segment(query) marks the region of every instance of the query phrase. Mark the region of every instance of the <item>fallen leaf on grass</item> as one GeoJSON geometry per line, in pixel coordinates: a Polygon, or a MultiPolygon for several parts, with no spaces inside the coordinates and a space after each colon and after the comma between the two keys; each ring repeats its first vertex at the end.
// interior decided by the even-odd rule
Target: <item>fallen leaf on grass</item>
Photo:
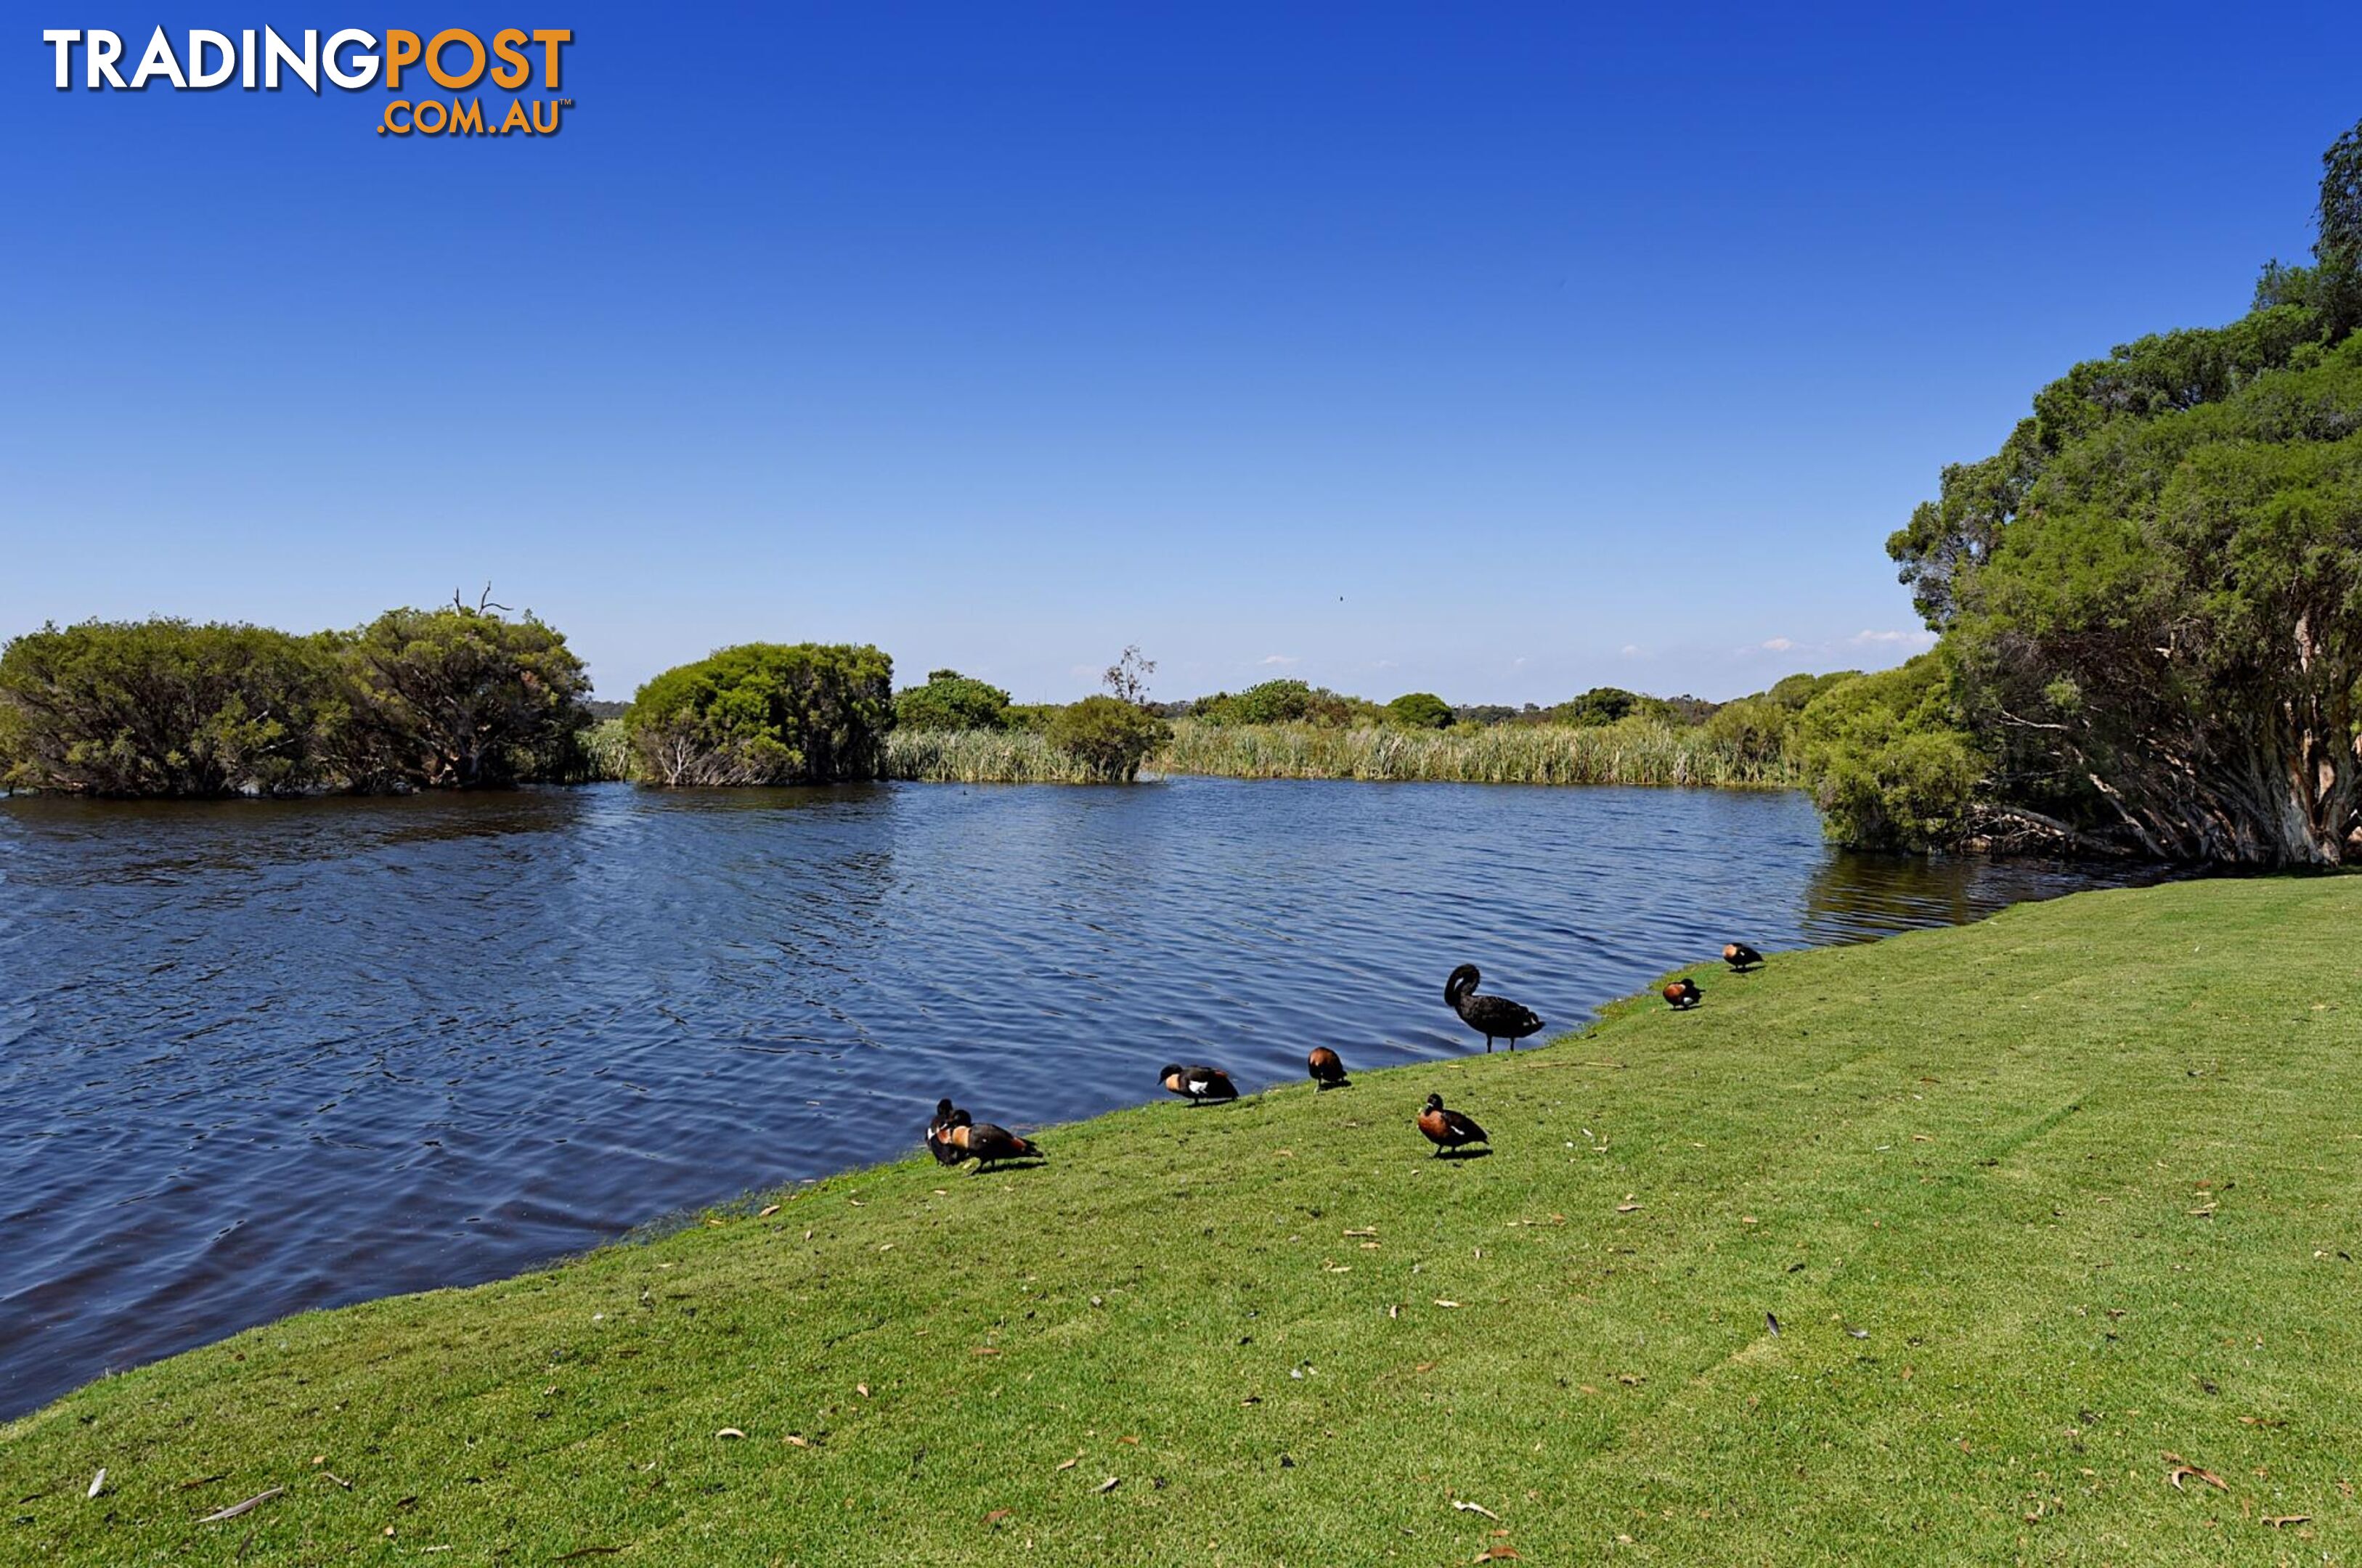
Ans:
{"type": "Polygon", "coordinates": [[[813,1446],[810,1441],[800,1434],[789,1433],[784,1436],[783,1441],[790,1445],[808,1449],[813,1446]]]}
{"type": "Polygon", "coordinates": [[[102,1467],[97,1470],[86,1491],[86,1499],[95,1499],[104,1488],[107,1474],[105,1468],[102,1467]]]}
{"type": "Polygon", "coordinates": [[[1346,1238],[1366,1237],[1375,1237],[1378,1233],[1376,1226],[1344,1230],[1343,1234],[1346,1238]]]}
{"type": "Polygon", "coordinates": [[[743,1440],[746,1435],[743,1430],[734,1427],[724,1427],[714,1433],[716,1440],[743,1440]]]}
{"type": "Polygon", "coordinates": [[[1617,1206],[1616,1212],[1620,1213],[1628,1213],[1638,1210],[1641,1206],[1636,1202],[1628,1202],[1617,1206]]]}
{"type": "Polygon", "coordinates": [[[2311,1522],[2311,1516],[2303,1515],[2293,1516],[2266,1517],[2264,1522],[2275,1529],[2279,1529],[2293,1525],[2301,1525],[2311,1522]]]}
{"type": "Polygon", "coordinates": [[[1439,1308],[1449,1309],[1457,1309],[1461,1304],[1454,1300],[1435,1297],[1433,1305],[1439,1308]]]}
{"type": "Polygon", "coordinates": [[[1079,1455],[1058,1463],[1054,1468],[1060,1472],[1068,1471],[1077,1466],[1079,1463],[1079,1455]]]}
{"type": "Polygon", "coordinates": [[[1110,1492],[1120,1485],[1120,1477],[1115,1476],[1109,1476],[1097,1486],[1094,1490],[1099,1494],[1105,1494],[1110,1492]]]}
{"type": "Polygon", "coordinates": [[[772,1203],[760,1209],[756,1216],[758,1219],[766,1219],[778,1212],[781,1206],[776,1203],[772,1203]]]}
{"type": "Polygon", "coordinates": [[[998,1347],[988,1346],[973,1347],[971,1353],[975,1355],[983,1356],[998,1355],[1001,1353],[998,1347]]]}
{"type": "Polygon", "coordinates": [[[2168,1452],[2162,1456],[2170,1467],[2166,1477],[2177,1490],[2182,1489],[2184,1478],[2194,1478],[2204,1484],[2227,1492],[2227,1483],[2216,1474],[2191,1463],[2178,1454],[2168,1452]]]}
{"type": "Polygon", "coordinates": [[[198,1522],[209,1523],[225,1521],[240,1516],[284,1493],[285,1486],[277,1486],[227,1507],[202,1518],[198,1522]]]}
{"type": "Polygon", "coordinates": [[[325,1471],[321,1473],[325,1478],[337,1485],[341,1488],[348,1491],[352,1489],[353,1483],[331,1472],[325,1471]]]}
{"type": "Polygon", "coordinates": [[[1136,1436],[1126,1435],[1119,1437],[1118,1441],[1124,1444],[1137,1446],[1141,1442],[1141,1439],[1136,1436]]]}
{"type": "Polygon", "coordinates": [[[861,1397],[866,1398],[870,1397],[870,1390],[866,1383],[856,1383],[856,1393],[861,1397]]]}
{"type": "Polygon", "coordinates": [[[1504,1543],[1496,1543],[1479,1553],[1471,1561],[1477,1563],[1505,1560],[1518,1560],[1521,1556],[1515,1549],[1504,1543]]]}
{"type": "Polygon", "coordinates": [[[1617,1374],[1617,1379],[1618,1383],[1628,1386],[1638,1386],[1647,1381],[1646,1375],[1628,1373],[1617,1374]]]}
{"type": "Polygon", "coordinates": [[[1433,1362],[1424,1362],[1416,1364],[1414,1369],[1415,1373],[1423,1374],[1433,1370],[1438,1364],[1433,1362]]]}
{"type": "Polygon", "coordinates": [[[1500,1516],[1480,1504],[1459,1499],[1453,1499],[1451,1505],[1455,1510],[1477,1514],[1485,1518],[1499,1521],[1500,1516]]]}
{"type": "Polygon", "coordinates": [[[992,1510],[985,1516],[984,1523],[989,1526],[993,1526],[1010,1517],[1012,1510],[1004,1507],[992,1510]]]}

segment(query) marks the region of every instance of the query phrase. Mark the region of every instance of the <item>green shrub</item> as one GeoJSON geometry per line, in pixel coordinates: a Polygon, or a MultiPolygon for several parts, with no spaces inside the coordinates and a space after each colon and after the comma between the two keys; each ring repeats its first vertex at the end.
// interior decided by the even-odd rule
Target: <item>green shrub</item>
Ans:
{"type": "Polygon", "coordinates": [[[1299,679],[1281,679],[1260,683],[1236,694],[1222,692],[1196,701],[1191,715],[1215,724],[1257,724],[1288,723],[1344,723],[1354,718],[1356,709],[1371,706],[1323,688],[1315,688],[1299,679]]]}
{"type": "Polygon", "coordinates": [[[1135,778],[1145,758],[1172,736],[1167,724],[1133,704],[1107,695],[1087,697],[1060,711],[1047,727],[1048,741],[1101,782],[1127,782],[1135,778]]]}
{"type": "Polygon", "coordinates": [[[325,641],[248,625],[152,619],[120,623],[91,622],[20,635],[0,651],[0,781],[19,788],[113,796],[216,796],[300,792],[334,782],[329,761],[348,716],[334,660],[325,641]]]}
{"type": "Polygon", "coordinates": [[[582,702],[590,687],[582,662],[567,646],[563,635],[528,613],[520,620],[457,603],[432,610],[397,609],[334,641],[352,714],[340,767],[352,788],[487,788],[566,774],[575,764],[575,738],[590,722],[582,702]]]}
{"type": "Polygon", "coordinates": [[[1453,709],[1438,696],[1425,691],[1403,694],[1386,704],[1385,711],[1386,722],[1397,727],[1415,730],[1439,730],[1450,727],[1454,722],[1453,709]]]}
{"type": "Polygon", "coordinates": [[[1009,692],[951,669],[931,671],[925,685],[906,689],[895,697],[895,728],[904,731],[996,730],[1004,727],[1010,704],[1009,692]]]}
{"type": "Polygon", "coordinates": [[[626,721],[641,779],[668,787],[789,784],[871,778],[879,775],[884,737],[893,725],[890,658],[872,646],[747,644],[719,651],[704,659],[666,671],[640,688],[626,721]]]}
{"type": "Polygon", "coordinates": [[[1842,680],[1814,699],[1798,720],[1797,743],[1829,836],[1851,846],[1878,849],[1923,850],[1957,845],[1971,833],[1979,789],[1990,770],[1990,759],[1954,718],[1947,671],[1939,655],[1925,654],[1894,669],[1842,680]]]}

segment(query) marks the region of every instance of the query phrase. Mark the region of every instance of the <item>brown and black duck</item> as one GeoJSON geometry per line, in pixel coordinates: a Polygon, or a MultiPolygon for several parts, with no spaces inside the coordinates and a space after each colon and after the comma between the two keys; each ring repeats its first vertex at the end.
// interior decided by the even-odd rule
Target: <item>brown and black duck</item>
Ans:
{"type": "Polygon", "coordinates": [[[1307,1057],[1308,1074],[1319,1090],[1347,1085],[1350,1081],[1341,1056],[1333,1050],[1323,1045],[1311,1049],[1307,1057]]]}
{"type": "Polygon", "coordinates": [[[1456,1151],[1465,1144],[1480,1143],[1489,1145],[1489,1139],[1484,1129],[1465,1114],[1444,1107],[1440,1094],[1430,1094],[1417,1119],[1417,1127],[1436,1147],[1436,1155],[1440,1157],[1456,1151]]]}

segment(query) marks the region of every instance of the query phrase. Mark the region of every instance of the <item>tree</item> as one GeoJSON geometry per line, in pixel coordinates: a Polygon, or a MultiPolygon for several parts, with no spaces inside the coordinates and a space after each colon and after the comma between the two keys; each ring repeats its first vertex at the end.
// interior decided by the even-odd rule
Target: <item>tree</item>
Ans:
{"type": "Polygon", "coordinates": [[[87,622],[61,629],[53,624],[13,640],[0,653],[0,782],[11,787],[108,796],[209,797],[298,792],[335,783],[328,759],[346,718],[335,663],[323,641],[250,625],[153,619],[128,623],[87,622]]]}
{"type": "Polygon", "coordinates": [[[507,787],[564,767],[575,738],[590,722],[582,702],[590,688],[583,664],[567,646],[563,635],[529,613],[511,621],[488,602],[470,608],[455,598],[453,605],[434,610],[394,609],[335,643],[353,719],[341,768],[355,788],[468,788],[507,787]]]}
{"type": "Polygon", "coordinates": [[[1137,645],[1130,645],[1125,647],[1118,660],[1103,673],[1102,680],[1116,700],[1137,706],[1144,704],[1148,692],[1147,679],[1156,668],[1156,662],[1144,658],[1137,645]]]}
{"type": "Polygon", "coordinates": [[[1416,730],[1439,730],[1450,727],[1454,721],[1454,711],[1438,696],[1424,691],[1402,694],[1385,706],[1386,722],[1398,727],[1416,730]]]}
{"type": "Polygon", "coordinates": [[[1146,757],[1172,737],[1169,727],[1137,705],[1112,696],[1088,696],[1059,712],[1049,723],[1047,734],[1050,742],[1105,782],[1129,782],[1135,779],[1146,757]]]}
{"type": "Polygon", "coordinates": [[[736,786],[831,782],[877,777],[885,735],[894,724],[890,657],[869,646],[748,644],[721,650],[704,659],[667,670],[639,689],[625,723],[643,778],[667,786],[736,786]]]}
{"type": "Polygon", "coordinates": [[[1008,727],[1010,701],[1008,691],[950,669],[932,670],[925,685],[904,690],[895,697],[895,725],[900,729],[916,731],[996,730],[1008,727]]]}

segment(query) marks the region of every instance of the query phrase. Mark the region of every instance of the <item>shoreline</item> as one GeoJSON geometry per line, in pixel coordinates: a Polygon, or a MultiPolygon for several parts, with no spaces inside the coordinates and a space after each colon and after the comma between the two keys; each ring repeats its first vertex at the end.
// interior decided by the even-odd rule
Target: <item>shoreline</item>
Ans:
{"type": "Polygon", "coordinates": [[[2059,1549],[2192,1562],[2224,1543],[2153,1475],[2160,1442],[2221,1473],[2264,1514],[2311,1516],[2327,1549],[2362,1529],[2329,1483],[2362,1398],[2354,1327],[2309,1313],[2362,1192],[2317,1156],[2362,1074],[2350,1009],[2288,995],[2351,923],[2362,886],[2341,878],[2268,878],[2089,893],[1861,945],[1779,953],[1752,978],[1696,966],[1707,1005],[1680,1015],[1636,997],[1546,1047],[1368,1071],[1348,1091],[1283,1086],[1229,1107],[1149,1104],[1044,1130],[1045,1166],[972,1176],[912,1158],[833,1176],[665,1234],[497,1282],[298,1316],[84,1387],[0,1429],[26,1548],[68,1562],[177,1553],[226,1562],[250,1527],[254,1560],[369,1540],[553,1555],[606,1545],[655,1561],[721,1561],[861,1530],[795,1561],[864,1562],[1021,1529],[1044,1562],[1222,1560],[1344,1560],[1386,1536],[1427,1557],[1485,1542],[1453,1496],[1484,1501],[1529,1556],[1626,1534],[1679,1554],[1756,1555],[1812,1529],[1810,1556],[1879,1558],[1878,1542],[1915,1539],[1918,1560],[1981,1560],[2014,1544],[2036,1469],[2067,1500],[2036,1529],[2059,1549]],[[1431,1162],[1407,1121],[1430,1090],[1487,1122],[1492,1156],[1431,1162]],[[2173,1331],[2195,1302],[2202,1324],[2237,1321],[2261,1342],[2237,1355],[2202,1353],[2173,1331]],[[233,1530],[196,1520],[276,1485],[289,1487],[233,1530]],[[2059,1425],[2058,1399],[2125,1418],[2059,1425]],[[1634,1488],[1682,1504],[1635,1520],[1634,1488]],[[2222,1394],[2190,1382],[2192,1353],[2222,1394]]]}

